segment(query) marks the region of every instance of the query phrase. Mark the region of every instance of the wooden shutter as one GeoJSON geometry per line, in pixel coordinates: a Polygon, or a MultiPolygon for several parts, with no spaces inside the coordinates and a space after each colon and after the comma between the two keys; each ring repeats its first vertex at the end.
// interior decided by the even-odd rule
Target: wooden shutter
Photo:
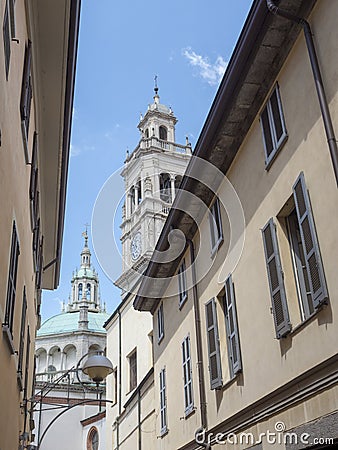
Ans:
{"type": "Polygon", "coordinates": [[[301,173],[293,187],[293,191],[300,231],[302,244],[310,287],[314,307],[317,308],[327,300],[328,296],[318,243],[308,194],[303,173],[301,173]]]}
{"type": "Polygon", "coordinates": [[[215,299],[212,299],[205,305],[206,309],[206,321],[207,331],[208,345],[209,363],[210,381],[211,389],[215,389],[222,386],[222,377],[221,364],[219,342],[219,337],[217,319],[216,306],[215,299]]]}
{"type": "Polygon", "coordinates": [[[275,225],[272,219],[270,220],[263,229],[262,232],[269,283],[271,299],[276,332],[276,336],[278,339],[286,335],[291,329],[287,304],[281,264],[280,259],[275,225]]]}
{"type": "Polygon", "coordinates": [[[24,286],[23,295],[22,309],[21,316],[20,337],[19,351],[18,358],[18,371],[21,377],[22,373],[23,358],[24,348],[25,336],[26,320],[27,304],[26,293],[26,289],[24,286]]]}
{"type": "Polygon", "coordinates": [[[225,282],[224,310],[225,314],[227,335],[229,364],[231,376],[233,376],[242,370],[242,366],[241,357],[239,336],[238,327],[236,308],[235,299],[234,288],[231,275],[229,275],[225,282]]]}

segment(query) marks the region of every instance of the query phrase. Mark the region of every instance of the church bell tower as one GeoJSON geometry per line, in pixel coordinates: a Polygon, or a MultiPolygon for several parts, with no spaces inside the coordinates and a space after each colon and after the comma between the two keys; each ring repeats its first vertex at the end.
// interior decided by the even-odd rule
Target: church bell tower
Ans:
{"type": "Polygon", "coordinates": [[[151,256],[169,211],[191,155],[191,145],[186,137],[186,145],[176,144],[175,127],[177,120],[171,108],[161,103],[156,82],[154,90],[155,95],[145,114],[140,116],[138,127],[140,134],[139,142],[131,154],[127,153],[123,169],[121,174],[124,179],[125,187],[125,203],[123,209],[121,229],[122,254],[123,260],[122,274],[115,284],[122,289],[122,297],[137,286],[139,275],[143,273],[151,256]]]}

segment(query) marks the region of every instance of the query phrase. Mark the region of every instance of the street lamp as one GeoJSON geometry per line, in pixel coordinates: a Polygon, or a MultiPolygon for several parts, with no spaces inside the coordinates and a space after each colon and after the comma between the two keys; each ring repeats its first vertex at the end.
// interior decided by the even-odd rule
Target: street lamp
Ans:
{"type": "Polygon", "coordinates": [[[111,362],[108,358],[103,355],[96,354],[90,356],[85,362],[82,368],[83,373],[87,375],[97,384],[103,381],[107,376],[113,372],[113,366],[111,362]]]}
{"type": "MultiPolygon", "coordinates": [[[[113,366],[110,360],[102,353],[93,354],[90,352],[81,357],[75,369],[74,366],[63,374],[54,382],[48,384],[48,393],[72,372],[75,372],[77,379],[84,389],[87,389],[79,376],[79,372],[80,370],[94,382],[96,383],[98,389],[100,384],[107,376],[113,372],[113,366]],[[81,367],[80,365],[84,358],[88,356],[90,355],[81,367]]],[[[29,450],[39,450],[42,442],[47,432],[54,422],[66,412],[75,407],[81,405],[98,401],[95,400],[86,399],[75,404],[69,405],[52,419],[44,430],[40,438],[39,435],[37,444],[31,444],[26,447],[29,450]]],[[[38,402],[37,400],[36,402],[37,394],[30,401],[34,404],[33,408],[38,402]]],[[[109,403],[114,403],[110,400],[104,399],[100,399],[100,402],[109,403]]],[[[48,394],[42,395],[43,390],[42,389],[40,401],[42,406],[43,399],[48,394]]],[[[40,406],[40,415],[42,412],[40,406]]]]}

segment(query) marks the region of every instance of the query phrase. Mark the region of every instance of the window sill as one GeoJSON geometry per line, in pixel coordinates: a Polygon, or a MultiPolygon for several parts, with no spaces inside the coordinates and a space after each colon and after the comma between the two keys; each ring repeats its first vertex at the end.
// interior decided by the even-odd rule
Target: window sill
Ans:
{"type": "Polygon", "coordinates": [[[293,328],[287,336],[291,336],[291,337],[295,335],[304,328],[310,323],[314,321],[314,320],[318,315],[319,311],[323,308],[321,306],[320,308],[314,311],[310,316],[305,319],[300,323],[293,328]]]}
{"type": "Polygon", "coordinates": [[[187,302],[188,296],[186,293],[184,297],[179,303],[179,310],[181,310],[186,302],[187,302]]]}
{"type": "Polygon", "coordinates": [[[12,335],[7,324],[2,324],[2,330],[4,335],[5,335],[8,346],[11,354],[15,355],[15,349],[12,335]]]}
{"type": "Polygon", "coordinates": [[[166,436],[168,434],[169,430],[166,426],[165,428],[162,429],[160,433],[160,438],[162,438],[166,436]]]}
{"type": "Polygon", "coordinates": [[[227,381],[221,386],[221,389],[224,390],[228,389],[238,378],[238,375],[242,372],[239,372],[237,373],[231,378],[227,381]]]}
{"type": "Polygon", "coordinates": [[[195,405],[190,405],[192,406],[188,408],[185,412],[185,414],[184,419],[186,420],[195,413],[196,409],[197,408],[193,406],[195,405]]]}
{"type": "Polygon", "coordinates": [[[276,158],[288,139],[288,135],[286,133],[279,145],[275,150],[275,151],[270,154],[268,159],[265,159],[265,170],[268,171],[276,158]]]}
{"type": "Polygon", "coordinates": [[[219,249],[222,245],[224,241],[224,239],[222,235],[214,246],[211,251],[211,258],[214,258],[219,249]]]}

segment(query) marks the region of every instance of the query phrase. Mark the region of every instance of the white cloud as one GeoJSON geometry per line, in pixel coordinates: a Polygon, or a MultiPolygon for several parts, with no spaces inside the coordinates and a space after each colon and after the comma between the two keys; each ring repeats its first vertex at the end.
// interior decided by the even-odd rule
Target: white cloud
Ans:
{"type": "Polygon", "coordinates": [[[222,56],[217,56],[215,63],[210,63],[208,58],[198,54],[189,47],[182,50],[183,57],[186,57],[190,64],[195,67],[199,69],[199,74],[208,84],[213,86],[219,84],[223,76],[227,66],[227,62],[223,58],[222,56]]]}
{"type": "Polygon", "coordinates": [[[76,157],[82,154],[82,153],[95,150],[95,147],[93,146],[87,145],[83,145],[81,148],[72,144],[70,146],[70,157],[76,157]]]}
{"type": "Polygon", "coordinates": [[[77,147],[72,144],[70,146],[70,157],[74,157],[79,156],[81,152],[80,148],[77,147]]]}

